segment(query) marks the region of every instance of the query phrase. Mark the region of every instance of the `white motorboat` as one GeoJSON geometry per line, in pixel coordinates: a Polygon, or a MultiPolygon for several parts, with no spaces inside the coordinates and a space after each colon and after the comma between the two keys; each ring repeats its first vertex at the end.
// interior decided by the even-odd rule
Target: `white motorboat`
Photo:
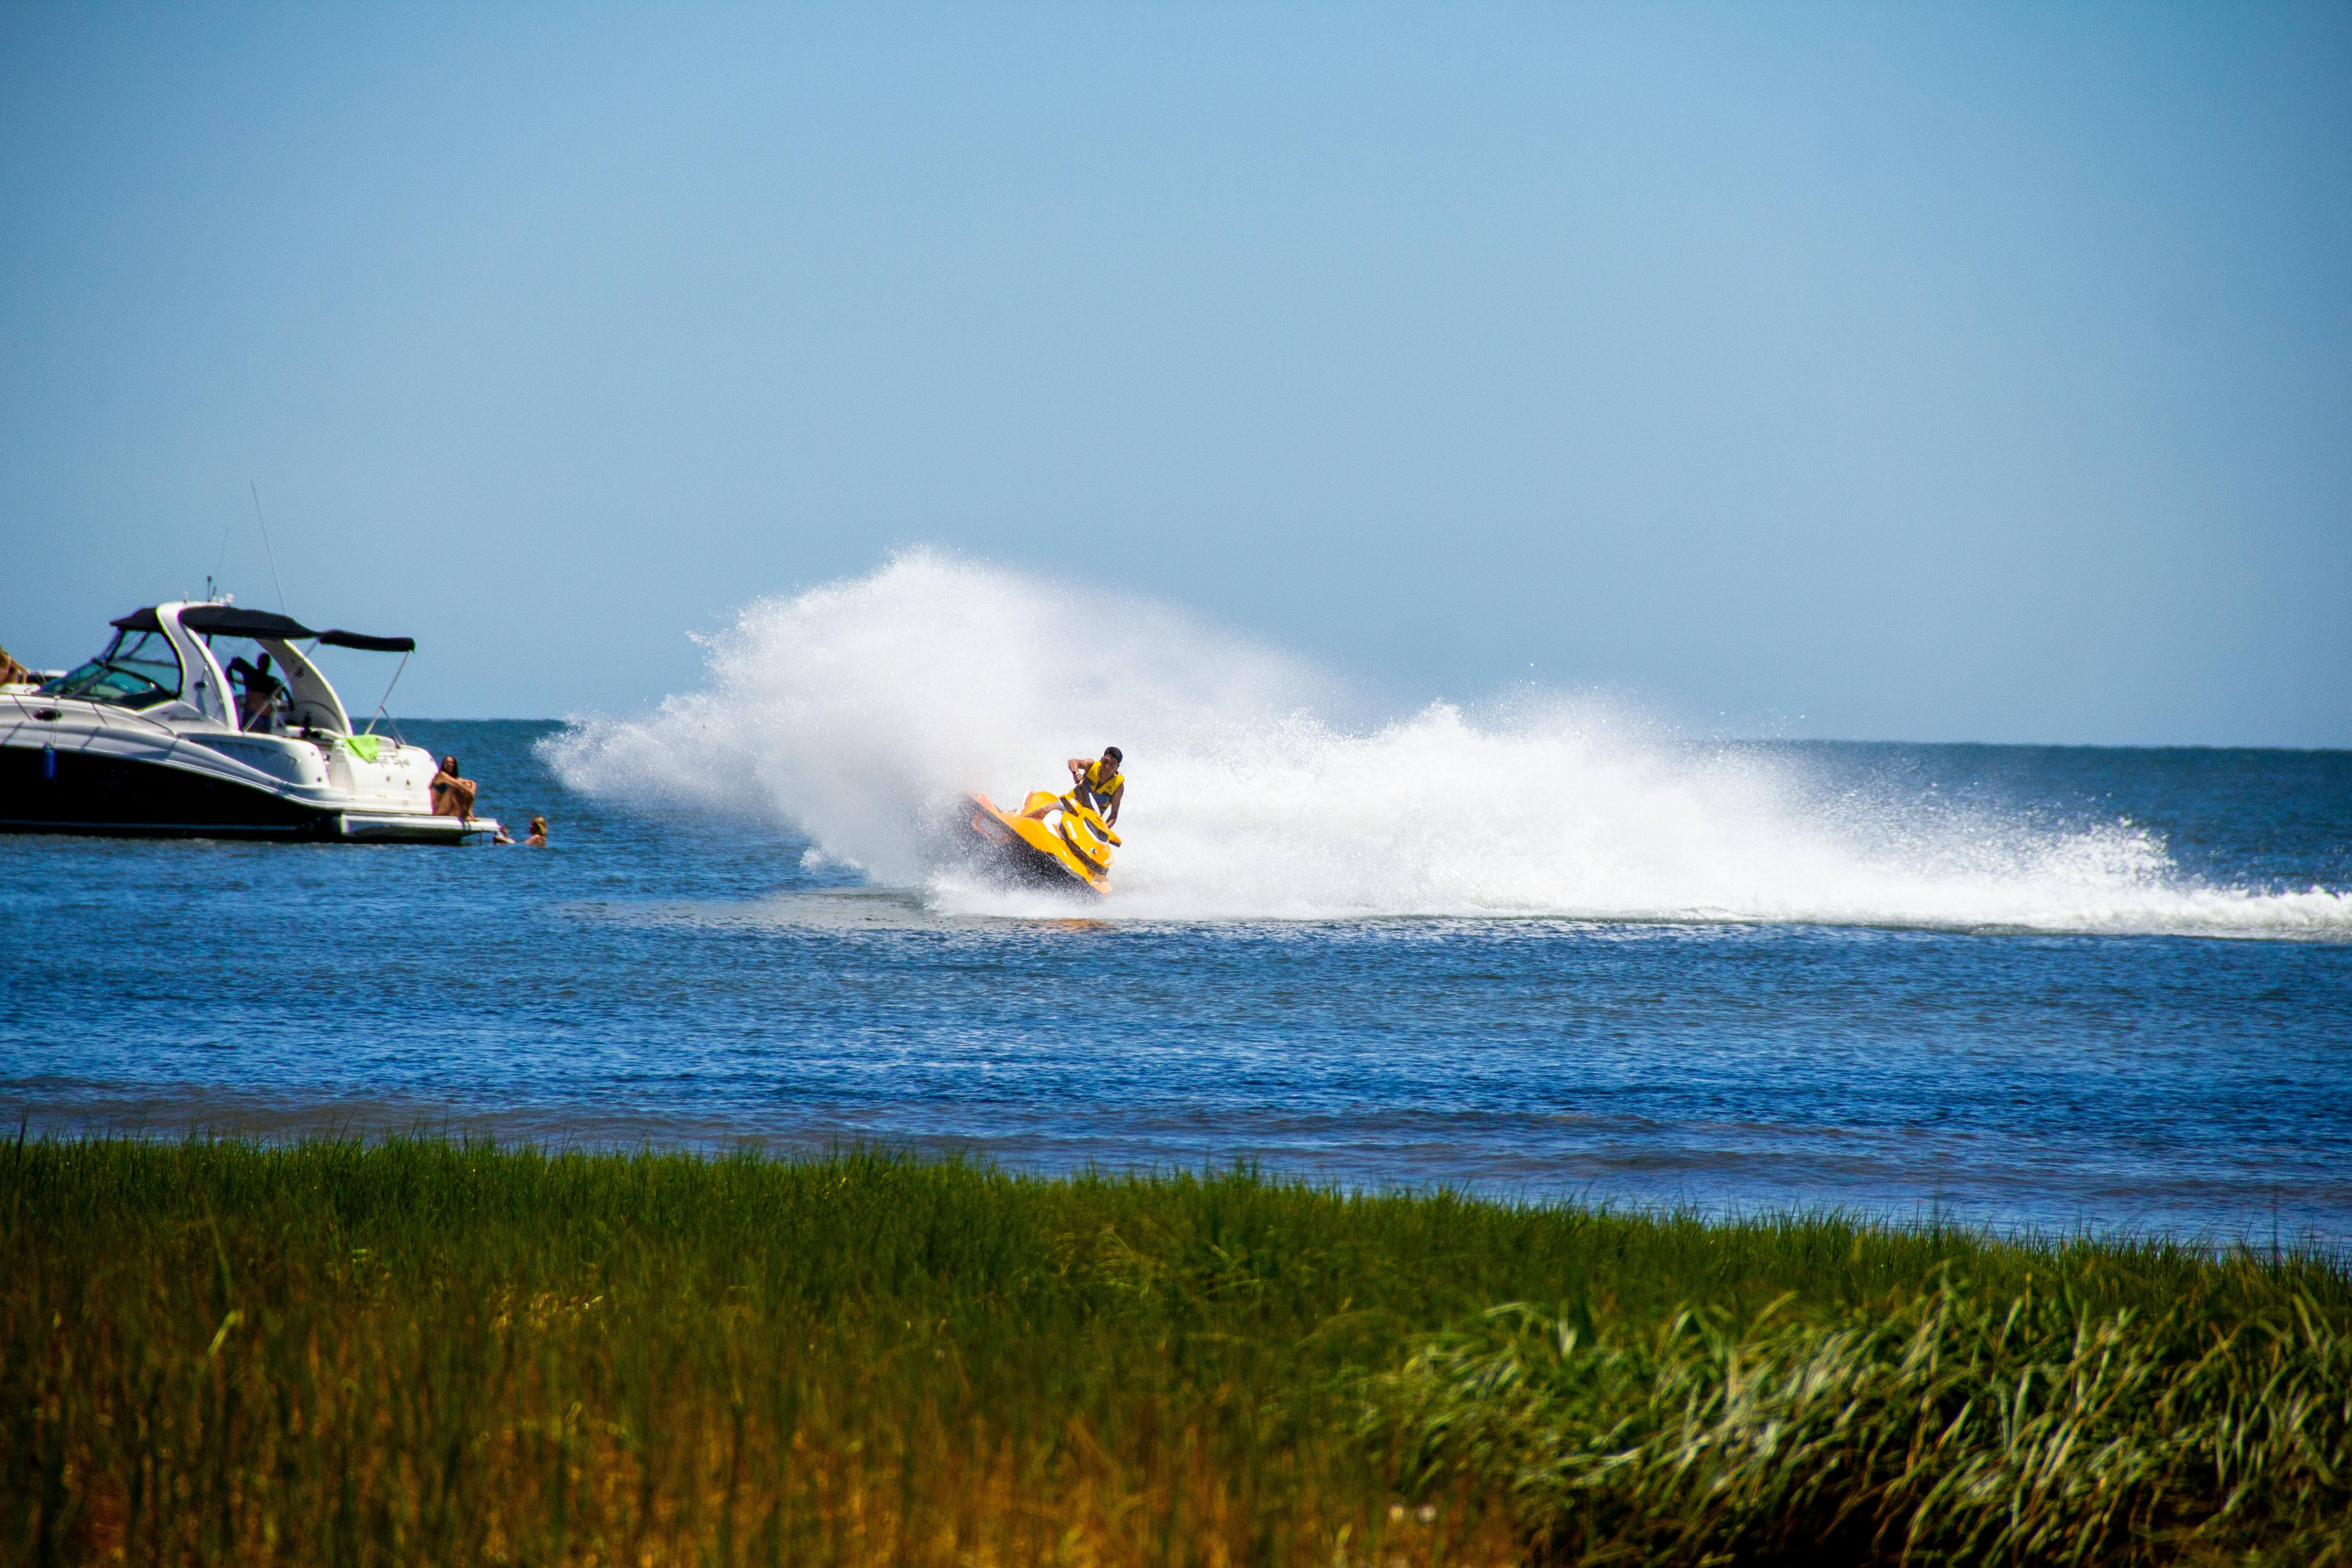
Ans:
{"type": "Polygon", "coordinates": [[[298,644],[409,654],[415,639],[311,629],[288,616],[213,601],[178,601],[143,608],[112,622],[117,634],[102,653],[79,668],[37,685],[0,687],[0,831],[453,843],[499,830],[495,819],[436,815],[428,787],[438,768],[433,755],[394,736],[356,730],[334,688],[298,644]]]}

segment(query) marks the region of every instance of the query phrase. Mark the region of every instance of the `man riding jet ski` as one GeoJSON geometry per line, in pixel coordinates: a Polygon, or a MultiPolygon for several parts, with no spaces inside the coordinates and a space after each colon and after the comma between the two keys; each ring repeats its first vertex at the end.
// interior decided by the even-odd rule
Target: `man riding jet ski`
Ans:
{"type": "Polygon", "coordinates": [[[1113,745],[1098,760],[1069,759],[1073,788],[1059,797],[1045,790],[1029,794],[1019,814],[1000,810],[982,794],[968,797],[975,810],[969,826],[992,861],[1023,879],[1071,891],[1084,890],[1098,897],[1109,893],[1108,874],[1112,847],[1122,843],[1113,829],[1123,800],[1124,778],[1118,768],[1124,753],[1113,745]]]}

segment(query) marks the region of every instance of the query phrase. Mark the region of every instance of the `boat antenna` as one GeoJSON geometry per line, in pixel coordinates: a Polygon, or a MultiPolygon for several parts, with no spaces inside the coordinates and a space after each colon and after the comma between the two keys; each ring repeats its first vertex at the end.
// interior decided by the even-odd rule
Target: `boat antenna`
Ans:
{"type": "Polygon", "coordinates": [[[215,574],[207,576],[207,600],[216,597],[215,580],[225,568],[226,552],[233,525],[233,520],[225,524],[222,542],[216,559],[215,574]]]}
{"type": "Polygon", "coordinates": [[[274,550],[271,546],[257,492],[257,482],[249,480],[257,513],[272,571],[273,584],[277,588],[281,606],[281,614],[288,613],[282,588],[274,559],[274,550]]]}

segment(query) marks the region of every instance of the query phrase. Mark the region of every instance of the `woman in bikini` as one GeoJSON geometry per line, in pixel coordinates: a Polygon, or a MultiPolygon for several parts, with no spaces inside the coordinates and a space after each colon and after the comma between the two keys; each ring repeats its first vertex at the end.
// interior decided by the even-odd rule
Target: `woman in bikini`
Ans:
{"type": "Polygon", "coordinates": [[[434,814],[470,820],[478,787],[475,782],[459,776],[457,759],[452,754],[446,754],[429,786],[434,814]]]}

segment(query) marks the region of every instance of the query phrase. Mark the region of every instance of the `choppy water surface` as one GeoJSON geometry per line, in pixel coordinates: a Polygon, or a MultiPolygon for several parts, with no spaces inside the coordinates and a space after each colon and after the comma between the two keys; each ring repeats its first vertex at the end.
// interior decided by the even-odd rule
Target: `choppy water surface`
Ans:
{"type": "Polygon", "coordinates": [[[915,555],[862,582],[753,606],[713,651],[711,686],[635,721],[577,725],[411,722],[410,738],[459,754],[496,814],[554,819],[549,851],[0,838],[0,1109],[41,1129],[450,1126],[564,1142],[818,1145],[857,1139],[975,1151],[1022,1167],[1190,1166],[1240,1158],[1358,1184],[1465,1184],[1505,1194],[1749,1208],[1832,1205],[1995,1224],[2352,1242],[2352,753],[1856,745],[1717,745],[1633,735],[1608,710],[1541,700],[1348,728],[1311,718],[1312,678],[1164,615],[1088,618],[1040,584],[915,555]],[[940,868],[919,830],[927,801],[956,784],[1013,797],[1108,739],[1126,746],[1132,785],[1118,899],[1096,920],[940,868]],[[1074,618],[1118,631],[1116,690],[1069,679],[1054,628],[1074,618]],[[945,647],[998,648],[983,671],[945,647]]]}

